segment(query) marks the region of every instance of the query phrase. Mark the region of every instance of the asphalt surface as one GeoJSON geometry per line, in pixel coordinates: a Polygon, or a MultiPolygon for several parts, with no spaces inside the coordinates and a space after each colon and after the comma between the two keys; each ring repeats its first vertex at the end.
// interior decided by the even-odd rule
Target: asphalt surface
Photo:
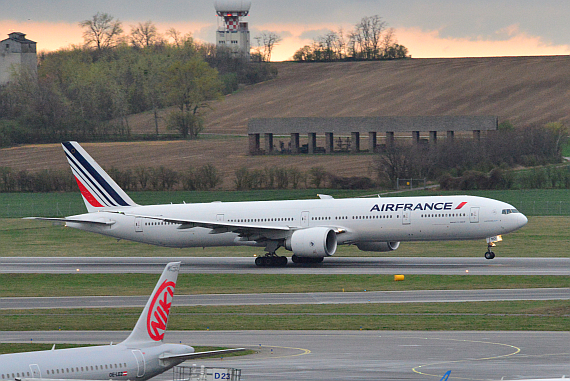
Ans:
{"type": "MultiPolygon", "coordinates": [[[[217,345],[227,347],[245,347],[257,350],[258,354],[217,360],[194,360],[183,365],[197,364],[212,367],[241,368],[243,381],[291,380],[429,380],[438,381],[447,370],[451,370],[451,379],[462,380],[515,380],[523,378],[558,377],[570,374],[570,335],[566,332],[470,332],[366,331],[203,331],[197,332],[169,331],[165,338],[166,342],[180,342],[192,345],[217,345]]],[[[114,344],[126,338],[128,332],[0,332],[0,342],[87,343],[114,344]]],[[[170,370],[154,380],[172,380],[174,374],[170,370]]]]}
{"type": "MultiPolygon", "coordinates": [[[[494,301],[539,300],[570,300],[570,288],[540,288],[538,289],[498,289],[476,290],[434,290],[398,291],[340,292],[290,293],[223,294],[181,295],[177,294],[172,302],[174,306],[213,306],[303,304],[352,304],[375,303],[448,303],[494,301]]],[[[13,309],[81,308],[106,308],[115,306],[128,307],[144,307],[149,296],[90,296],[88,297],[18,297],[0,298],[0,310],[13,309]]]]}
{"type": "MultiPolygon", "coordinates": [[[[257,354],[218,360],[195,360],[184,365],[198,364],[213,367],[234,367],[242,370],[242,380],[439,380],[447,370],[451,370],[451,379],[474,380],[510,380],[570,376],[570,334],[566,332],[494,332],[490,326],[490,331],[475,332],[453,331],[440,332],[388,331],[168,331],[165,342],[181,342],[192,345],[217,345],[227,347],[246,347],[257,350],[257,354]]],[[[570,275],[570,258],[497,258],[491,262],[480,258],[399,258],[387,257],[327,258],[323,264],[307,266],[290,265],[285,268],[257,268],[251,258],[0,258],[0,273],[160,273],[168,261],[182,260],[181,272],[190,273],[384,274],[534,275],[570,275]]],[[[207,305],[366,303],[399,303],[522,300],[570,300],[570,288],[556,289],[421,291],[273,294],[177,295],[173,303],[178,306],[207,305]]],[[[148,295],[132,297],[0,298],[0,309],[97,307],[122,306],[142,307],[148,299],[148,295]]],[[[123,340],[129,332],[86,332],[53,331],[49,332],[0,332],[0,342],[27,342],[105,344],[123,340]]],[[[173,372],[166,372],[155,380],[172,380],[173,372]]]]}
{"type": "Polygon", "coordinates": [[[570,275],[570,258],[505,258],[497,257],[492,260],[487,260],[482,257],[441,258],[423,257],[335,257],[325,258],[322,264],[310,265],[292,264],[290,260],[288,267],[256,267],[253,258],[235,257],[62,257],[0,257],[0,273],[73,273],[77,272],[90,273],[161,273],[166,263],[172,261],[181,261],[183,265],[181,269],[181,273],[198,273],[202,274],[221,273],[239,274],[244,273],[267,274],[421,274],[456,275],[570,275]]]}

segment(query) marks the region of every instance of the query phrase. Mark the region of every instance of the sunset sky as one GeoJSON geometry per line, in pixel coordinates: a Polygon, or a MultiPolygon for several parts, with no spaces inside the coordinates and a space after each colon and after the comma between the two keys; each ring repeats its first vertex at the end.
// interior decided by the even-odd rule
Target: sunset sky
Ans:
{"type": "MultiPolygon", "coordinates": [[[[370,0],[314,0],[277,1],[273,0],[252,0],[250,15],[243,20],[249,22],[252,46],[255,42],[254,37],[264,30],[278,33],[284,39],[275,49],[272,60],[288,60],[297,49],[312,42],[313,38],[341,28],[348,32],[365,16],[379,15],[394,29],[398,43],[406,46],[414,58],[570,54],[570,3],[566,0],[520,0],[516,1],[462,0],[406,0],[400,1],[370,0]]],[[[105,12],[122,21],[124,31],[129,33],[132,25],[151,19],[162,33],[173,27],[184,33],[191,32],[196,39],[213,43],[218,20],[214,8],[214,1],[168,0],[164,1],[144,0],[134,1],[120,0],[22,0],[16,1],[0,0],[0,40],[7,38],[7,34],[16,31],[26,33],[28,38],[38,43],[38,50],[53,50],[83,42],[82,29],[77,25],[80,21],[89,19],[98,12],[105,12]]]]}

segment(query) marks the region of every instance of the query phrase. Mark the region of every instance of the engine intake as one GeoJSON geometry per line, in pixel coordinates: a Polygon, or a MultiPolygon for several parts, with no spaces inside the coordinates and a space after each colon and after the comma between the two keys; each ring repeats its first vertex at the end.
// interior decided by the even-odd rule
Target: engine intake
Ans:
{"type": "Polygon", "coordinates": [[[361,242],[356,245],[360,251],[384,252],[393,251],[399,248],[400,242],[361,242]]]}
{"type": "Polygon", "coordinates": [[[296,255],[299,257],[309,257],[316,258],[320,257],[331,256],[335,253],[337,246],[337,239],[335,231],[333,229],[325,227],[315,227],[295,231],[285,242],[285,248],[292,251],[296,255]]]}

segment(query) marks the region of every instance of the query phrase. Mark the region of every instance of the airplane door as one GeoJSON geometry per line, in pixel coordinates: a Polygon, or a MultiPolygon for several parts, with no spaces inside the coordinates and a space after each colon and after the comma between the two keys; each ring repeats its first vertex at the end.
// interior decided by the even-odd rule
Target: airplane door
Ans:
{"type": "Polygon", "coordinates": [[[143,225],[142,218],[135,218],[135,232],[143,232],[143,225]]]}
{"type": "Polygon", "coordinates": [[[411,224],[411,211],[407,210],[408,211],[403,211],[402,218],[402,223],[403,225],[407,225],[411,224]]]}
{"type": "Polygon", "coordinates": [[[470,210],[470,223],[478,223],[479,221],[479,207],[472,207],[470,210]]]}
{"type": "Polygon", "coordinates": [[[41,378],[41,374],[39,366],[36,364],[30,364],[29,366],[32,374],[32,378],[41,378]]]}
{"type": "Polygon", "coordinates": [[[145,360],[143,355],[141,351],[139,350],[132,350],[132,352],[137,362],[137,377],[143,377],[145,374],[145,360]]]}
{"type": "Polygon", "coordinates": [[[224,220],[224,214],[217,214],[216,217],[216,221],[219,222],[223,222],[224,220]]]}
{"type": "Polygon", "coordinates": [[[309,211],[303,211],[301,214],[301,227],[308,227],[309,225],[309,211]]]}

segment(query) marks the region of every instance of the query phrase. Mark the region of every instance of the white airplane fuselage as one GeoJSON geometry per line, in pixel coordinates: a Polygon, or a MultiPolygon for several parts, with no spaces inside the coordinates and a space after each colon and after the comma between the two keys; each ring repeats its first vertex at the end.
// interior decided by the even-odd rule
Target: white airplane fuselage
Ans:
{"type": "Polygon", "coordinates": [[[192,347],[176,344],[162,344],[143,348],[129,347],[123,344],[75,348],[8,354],[0,356],[0,380],[13,380],[17,378],[109,380],[139,380],[143,381],[162,373],[167,369],[171,368],[172,364],[165,365],[160,363],[159,356],[163,353],[181,354],[194,351],[192,347]]]}
{"type": "Polygon", "coordinates": [[[67,217],[66,226],[128,240],[167,247],[196,247],[250,245],[257,245],[255,240],[246,240],[237,233],[203,227],[185,227],[181,224],[164,222],[168,219],[181,220],[214,221],[224,224],[245,226],[279,227],[302,229],[317,227],[329,227],[343,232],[337,235],[338,244],[377,242],[459,240],[482,239],[515,231],[526,224],[527,218],[521,213],[504,213],[514,210],[513,206],[497,200],[473,196],[430,196],[420,197],[329,199],[242,202],[219,202],[192,204],[175,204],[123,207],[119,209],[108,208],[104,211],[67,217]],[[112,223],[107,225],[78,223],[72,223],[73,218],[105,220],[112,223]],[[136,216],[156,216],[157,219],[136,216]]]}

